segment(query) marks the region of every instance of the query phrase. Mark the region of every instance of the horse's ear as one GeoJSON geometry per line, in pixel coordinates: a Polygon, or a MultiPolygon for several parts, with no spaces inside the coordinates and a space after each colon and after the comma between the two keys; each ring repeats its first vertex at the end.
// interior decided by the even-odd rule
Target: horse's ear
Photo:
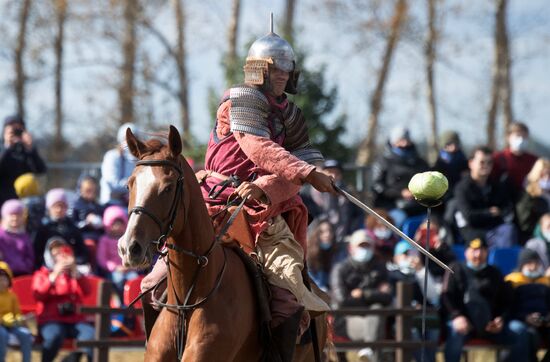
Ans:
{"type": "Polygon", "coordinates": [[[168,139],[169,141],[169,148],[171,153],[173,157],[178,157],[181,155],[182,151],[182,142],[181,137],[178,131],[175,127],[171,125],[170,127],[168,139]]]}
{"type": "Polygon", "coordinates": [[[146,146],[145,144],[136,138],[136,137],[131,130],[129,126],[126,131],[126,140],[130,153],[134,156],[139,159],[141,154],[145,152],[146,146]]]}

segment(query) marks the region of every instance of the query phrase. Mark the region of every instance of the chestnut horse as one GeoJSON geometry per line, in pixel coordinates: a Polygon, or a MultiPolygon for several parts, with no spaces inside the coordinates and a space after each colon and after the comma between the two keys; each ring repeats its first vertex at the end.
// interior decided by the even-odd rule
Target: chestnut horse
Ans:
{"type": "MultiPolygon", "coordinates": [[[[217,243],[215,233],[197,181],[192,169],[181,155],[182,143],[178,131],[171,125],[168,137],[168,146],[155,139],[144,143],[136,138],[128,128],[126,135],[127,143],[130,151],[138,160],[136,167],[128,181],[129,195],[129,220],[126,232],[119,240],[118,250],[125,266],[143,268],[150,265],[154,254],[163,244],[168,252],[167,301],[153,327],[147,345],[144,361],[177,361],[178,351],[182,354],[181,361],[258,361],[262,354],[254,291],[245,267],[237,254],[217,243]]],[[[312,348],[310,344],[296,349],[295,360],[312,361],[312,348]]],[[[326,323],[317,323],[322,348],[326,339],[326,323]]]]}

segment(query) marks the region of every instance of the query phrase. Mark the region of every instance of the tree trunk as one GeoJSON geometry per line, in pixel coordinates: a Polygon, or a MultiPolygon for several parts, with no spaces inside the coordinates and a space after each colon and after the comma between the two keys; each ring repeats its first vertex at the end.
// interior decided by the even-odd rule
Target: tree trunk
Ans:
{"type": "Polygon", "coordinates": [[[293,30],[294,22],[295,6],[296,0],[286,0],[285,15],[285,21],[283,27],[283,38],[287,40],[291,44],[293,44],[293,30]]]}
{"type": "Polygon", "coordinates": [[[134,122],[134,106],[133,101],[135,93],[135,71],[136,49],[136,22],[139,9],[138,1],[134,0],[125,0],[124,5],[124,24],[123,52],[122,81],[119,89],[120,113],[120,123],[134,122]]]}
{"type": "Polygon", "coordinates": [[[15,51],[15,82],[14,86],[17,106],[17,112],[23,117],[25,117],[25,107],[24,103],[25,97],[25,88],[26,78],[23,61],[26,44],[27,26],[32,0],[22,0],[21,9],[19,19],[19,29],[17,41],[17,45],[15,51]]]}
{"type": "Polygon", "coordinates": [[[57,34],[54,41],[55,63],[55,125],[54,148],[53,157],[54,155],[54,161],[60,162],[63,158],[65,141],[64,143],[62,128],[63,129],[62,89],[63,81],[63,50],[65,25],[67,9],[67,0],[55,0],[54,3],[56,15],[57,34]]]}
{"type": "Polygon", "coordinates": [[[188,100],[188,85],[186,69],[185,29],[185,14],[181,0],[173,0],[174,9],[175,13],[177,30],[177,34],[176,57],[175,61],[177,66],[179,85],[179,101],[181,122],[183,134],[184,146],[184,150],[187,150],[189,146],[190,136],[190,124],[188,100]]]}
{"type": "Polygon", "coordinates": [[[231,18],[229,23],[228,34],[228,49],[226,57],[226,77],[227,85],[230,86],[238,83],[239,76],[243,73],[238,68],[237,41],[238,33],[240,10],[240,0],[233,0],[231,10],[231,18]]]}
{"type": "Polygon", "coordinates": [[[394,49],[398,40],[401,26],[406,17],[407,9],[407,0],[398,0],[395,5],[394,13],[391,24],[391,29],[388,38],[384,54],[381,68],[379,72],[376,87],[370,101],[370,113],[368,121],[368,125],[367,136],[361,143],[359,147],[356,161],[358,165],[367,165],[371,163],[374,157],[376,145],[375,142],[378,125],[378,117],[382,107],[383,93],[394,49]]]}
{"type": "Polygon", "coordinates": [[[500,89],[500,97],[501,97],[504,124],[503,131],[504,129],[505,140],[509,126],[514,120],[512,106],[511,61],[509,46],[509,40],[506,17],[508,0],[500,0],[498,6],[496,23],[499,35],[498,39],[499,43],[500,67],[501,80],[500,89]]]}
{"type": "Polygon", "coordinates": [[[498,112],[499,104],[503,105],[504,133],[513,119],[511,101],[510,57],[508,46],[508,36],[506,28],[506,14],[507,0],[497,0],[497,7],[495,15],[494,46],[495,59],[493,69],[491,100],[488,113],[487,128],[487,144],[493,148],[497,147],[496,136],[496,121],[498,112]]]}
{"type": "Polygon", "coordinates": [[[429,139],[429,147],[428,158],[431,163],[435,162],[437,158],[438,150],[437,138],[438,134],[437,123],[437,114],[434,84],[434,72],[435,48],[437,40],[436,19],[436,0],[428,0],[428,36],[425,45],[426,73],[428,106],[430,115],[430,125],[431,133],[429,139]]]}

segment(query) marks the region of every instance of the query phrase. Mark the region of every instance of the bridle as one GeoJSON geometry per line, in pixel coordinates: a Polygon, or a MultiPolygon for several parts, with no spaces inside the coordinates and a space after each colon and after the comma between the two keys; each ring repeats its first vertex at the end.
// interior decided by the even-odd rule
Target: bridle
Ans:
{"type": "MultiPolygon", "coordinates": [[[[177,214],[178,202],[183,194],[184,188],[184,178],[182,169],[178,163],[170,160],[165,159],[163,160],[140,160],[136,162],[136,166],[169,167],[175,170],[178,174],[175,193],[169,210],[169,221],[165,229],[160,218],[143,206],[135,206],[130,210],[129,215],[136,214],[142,214],[146,215],[158,225],[160,232],[160,237],[155,241],[150,241],[150,243],[156,245],[157,251],[163,256],[167,256],[168,252],[166,249],[170,249],[176,252],[185,254],[196,259],[198,266],[193,276],[191,284],[182,303],[180,300],[173,284],[171,285],[176,299],[176,304],[171,304],[165,303],[155,297],[155,293],[162,282],[157,283],[152,289],[145,292],[152,291],[152,301],[160,307],[164,307],[177,313],[180,325],[177,336],[177,347],[178,359],[182,358],[186,337],[186,312],[191,311],[203,304],[219,289],[226,268],[227,260],[226,249],[222,248],[224,255],[224,261],[214,286],[208,294],[197,302],[189,305],[190,298],[195,288],[201,270],[208,265],[209,257],[216,245],[220,245],[218,237],[215,237],[208,249],[203,255],[199,255],[192,251],[166,241],[173,230],[174,224],[177,214]]],[[[170,260],[166,257],[167,271],[171,276],[170,260]]]]}

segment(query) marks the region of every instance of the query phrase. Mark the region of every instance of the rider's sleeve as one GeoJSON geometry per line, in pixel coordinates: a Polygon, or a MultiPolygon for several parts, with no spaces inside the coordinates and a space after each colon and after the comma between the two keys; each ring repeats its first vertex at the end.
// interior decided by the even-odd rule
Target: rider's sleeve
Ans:
{"type": "Polygon", "coordinates": [[[268,200],[268,204],[274,205],[288,200],[298,193],[300,189],[300,186],[293,183],[287,181],[282,178],[275,175],[266,175],[256,179],[253,183],[257,185],[263,191],[266,196],[268,200]]]}
{"type": "Polygon", "coordinates": [[[307,177],[316,167],[305,162],[299,159],[286,150],[280,145],[268,138],[238,132],[234,132],[235,138],[242,150],[254,164],[263,169],[288,181],[297,185],[302,185],[307,177]]]}

